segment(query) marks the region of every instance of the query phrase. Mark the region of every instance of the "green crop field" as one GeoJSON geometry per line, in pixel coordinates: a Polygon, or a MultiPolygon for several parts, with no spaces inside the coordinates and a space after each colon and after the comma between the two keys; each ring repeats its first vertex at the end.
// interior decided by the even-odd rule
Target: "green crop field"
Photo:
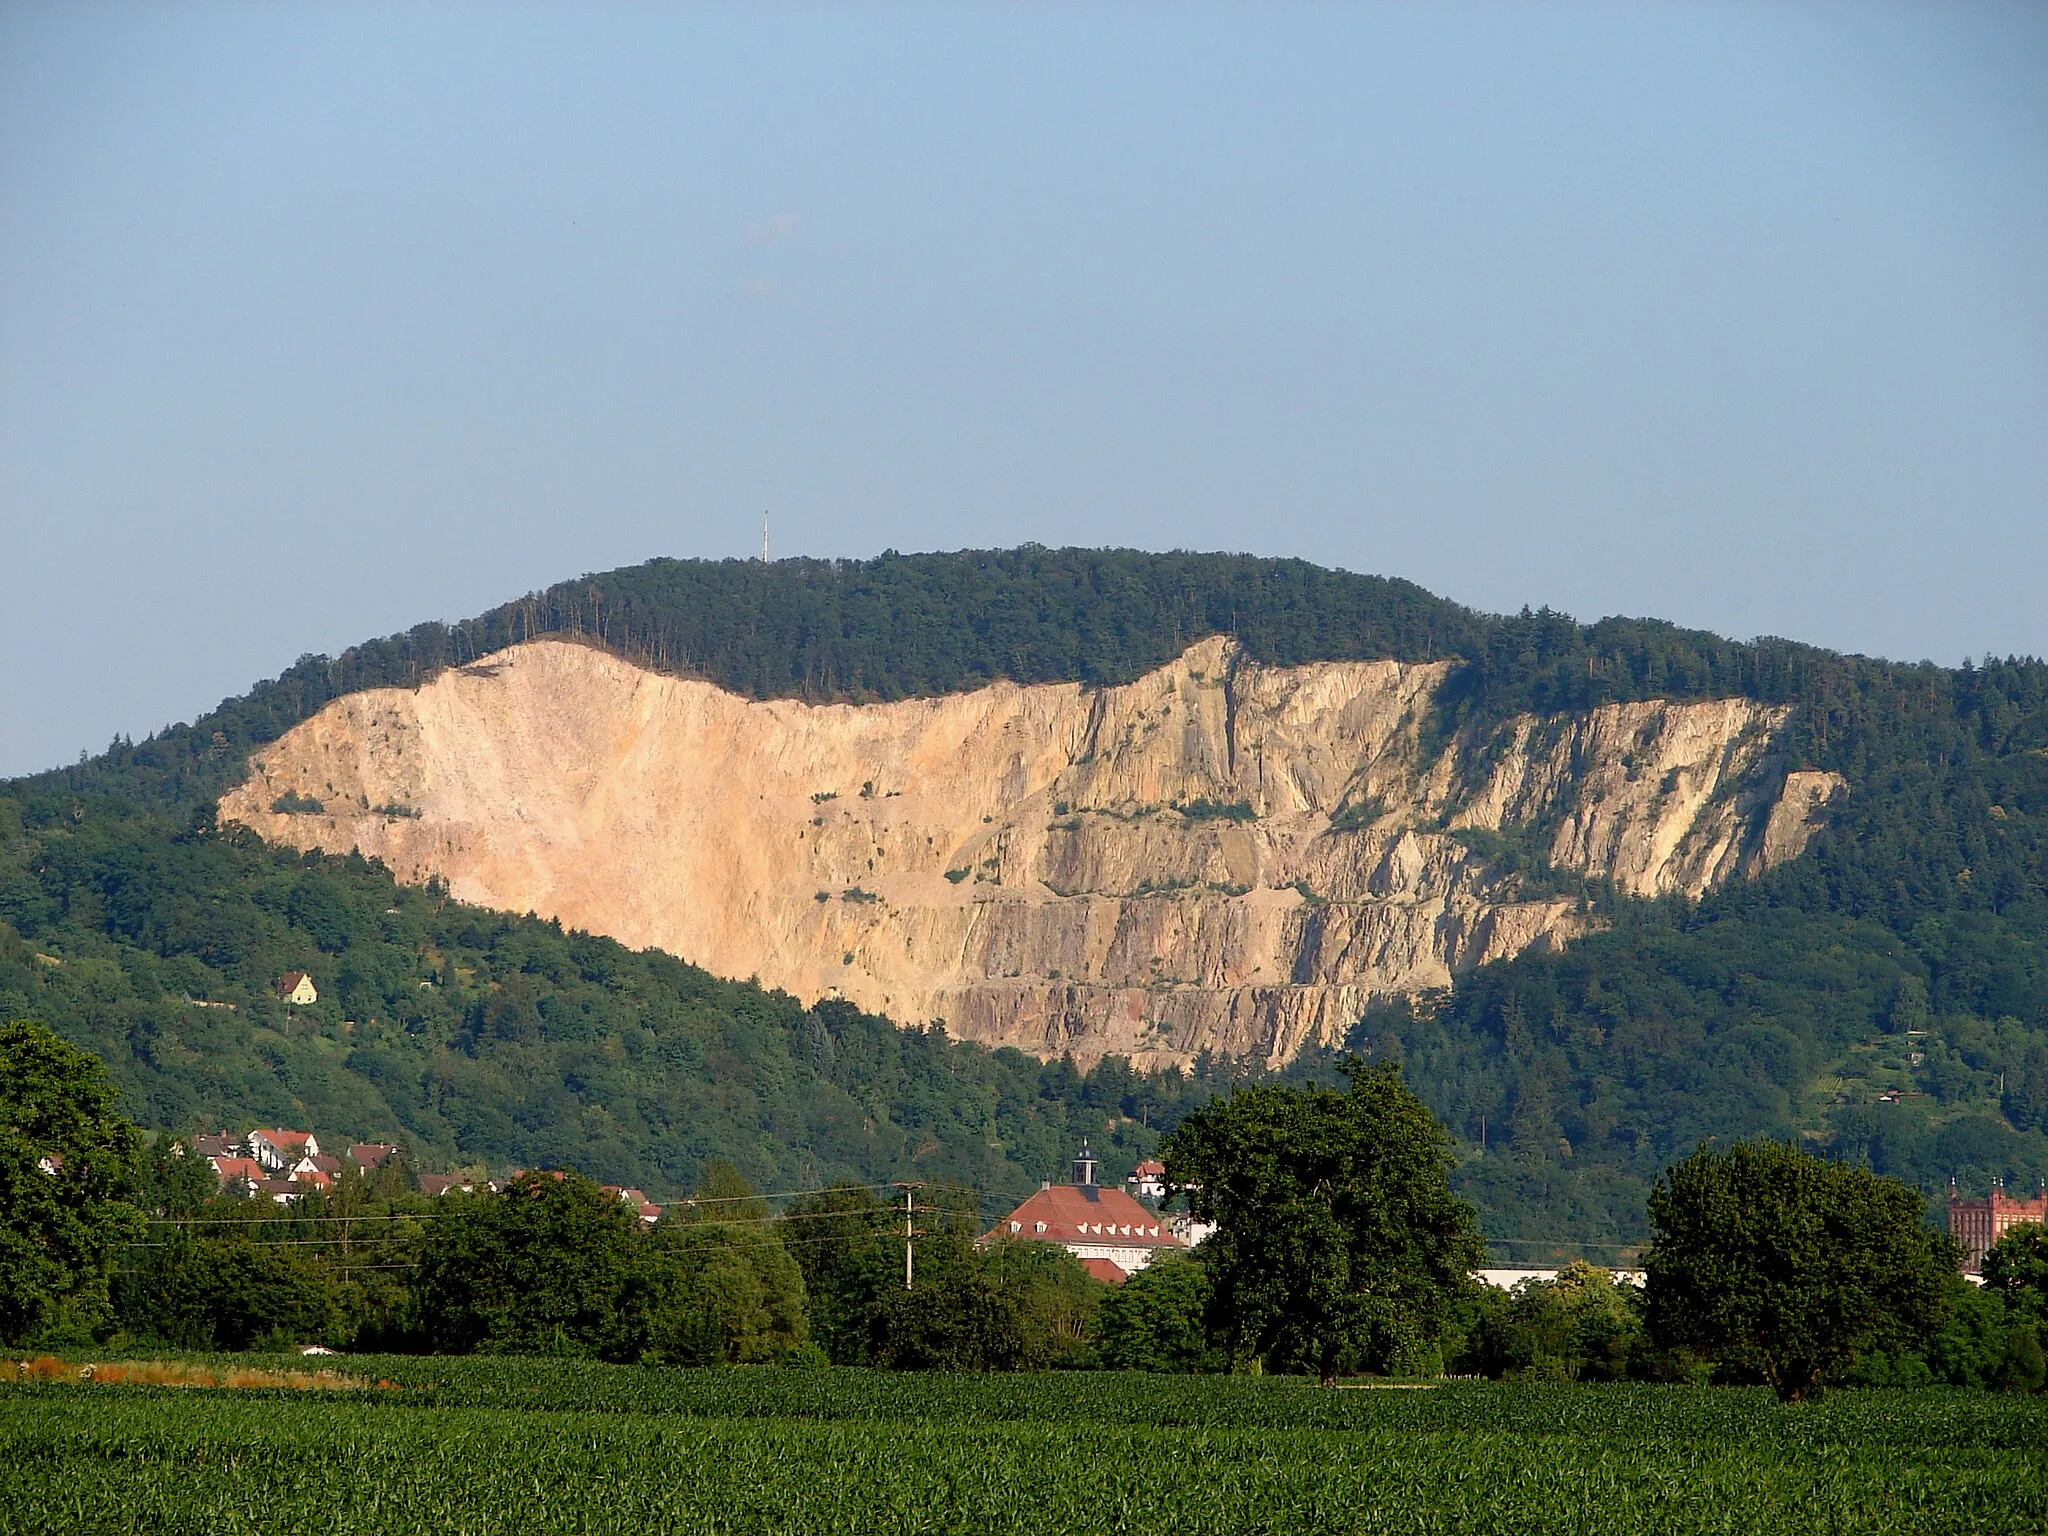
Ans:
{"type": "Polygon", "coordinates": [[[1718,1389],[1445,1383],[1418,1390],[1323,1389],[1295,1380],[1077,1375],[978,1377],[758,1370],[691,1372],[524,1360],[348,1359],[328,1363],[392,1386],[345,1392],[17,1383],[0,1384],[0,1530],[27,1536],[120,1531],[213,1533],[654,1532],[1377,1532],[2038,1532],[2048,1528],[2048,1400],[1939,1392],[1845,1392],[1787,1410],[1765,1393],[1718,1389]]]}

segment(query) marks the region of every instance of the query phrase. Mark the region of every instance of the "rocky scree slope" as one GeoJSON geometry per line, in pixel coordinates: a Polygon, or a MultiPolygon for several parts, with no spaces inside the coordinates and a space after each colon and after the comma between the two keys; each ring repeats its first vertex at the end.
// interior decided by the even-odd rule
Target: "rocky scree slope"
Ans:
{"type": "Polygon", "coordinates": [[[1743,699],[1617,704],[1429,740],[1433,700],[1451,665],[1374,661],[1267,668],[1215,637],[1125,687],[1002,684],[945,696],[866,706],[750,700],[561,639],[523,643],[409,689],[374,689],[337,700],[263,751],[218,812],[281,844],[377,856],[408,882],[441,877],[457,897],[668,950],[718,973],[919,1022],[943,1019],[957,1036],[1088,1062],[1112,1051],[1161,1065],[1208,1051],[1282,1062],[1309,1044],[1336,1045],[1370,1003],[1441,987],[1486,961],[1565,943],[1590,923],[1583,901],[1532,884],[1499,856],[1504,834],[1554,866],[1636,896],[1697,895],[1797,856],[1845,785],[1835,773],[1789,771],[1777,745],[1789,711],[1743,699]]]}

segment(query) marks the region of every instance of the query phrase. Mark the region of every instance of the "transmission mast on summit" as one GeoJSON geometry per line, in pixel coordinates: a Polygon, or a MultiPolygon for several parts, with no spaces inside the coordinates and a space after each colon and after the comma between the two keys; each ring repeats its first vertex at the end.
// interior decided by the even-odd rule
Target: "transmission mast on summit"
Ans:
{"type": "Polygon", "coordinates": [[[762,563],[769,563],[770,555],[769,512],[764,509],[761,551],[760,559],[762,563]]]}

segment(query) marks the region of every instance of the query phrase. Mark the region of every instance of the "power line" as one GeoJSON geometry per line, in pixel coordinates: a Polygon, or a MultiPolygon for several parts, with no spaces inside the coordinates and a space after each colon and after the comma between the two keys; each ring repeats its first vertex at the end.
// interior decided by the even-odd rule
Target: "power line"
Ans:
{"type": "MultiPolygon", "coordinates": [[[[286,1222],[399,1221],[429,1221],[469,1214],[458,1208],[421,1212],[381,1212],[356,1215],[261,1215],[184,1218],[147,1218],[150,1224],[176,1226],[253,1224],[266,1221],[286,1222]]],[[[839,1191],[857,1190],[867,1192],[903,1187],[900,1180],[869,1184],[836,1184],[808,1189],[762,1193],[754,1195],[718,1197],[693,1197],[664,1202],[645,1202],[663,1209],[681,1209],[779,1199],[793,1199],[839,1191]]],[[[961,1193],[975,1193],[983,1201],[1009,1198],[957,1186],[961,1193]]],[[[819,1214],[854,1215],[859,1212],[832,1212],[819,1214]]],[[[953,1186],[921,1186],[953,1190],[953,1186]]]]}
{"type": "Polygon", "coordinates": [[[1590,1247],[1620,1250],[1635,1250],[1648,1246],[1647,1240],[1628,1242],[1617,1242],[1552,1238],[1522,1238],[1484,1237],[1483,1241],[1492,1244],[1510,1244],[1557,1247],[1590,1247]]]}

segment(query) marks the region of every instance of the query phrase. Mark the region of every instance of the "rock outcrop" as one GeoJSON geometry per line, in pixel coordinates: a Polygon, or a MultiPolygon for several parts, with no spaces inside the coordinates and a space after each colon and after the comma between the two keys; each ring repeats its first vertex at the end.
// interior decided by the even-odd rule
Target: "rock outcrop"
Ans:
{"type": "Polygon", "coordinates": [[[997,685],[949,696],[870,706],[751,701],[565,640],[527,642],[413,688],[372,690],[340,699],[266,749],[219,811],[279,843],[376,855],[407,881],[439,875],[462,900],[550,917],[814,1000],[837,996],[909,1023],[943,1019],[955,1035],[1088,1061],[1112,1051],[1159,1064],[1205,1050],[1283,1060],[1310,1042],[1336,1042],[1371,1001],[1437,988],[1485,961],[1569,941],[1589,923],[1579,901],[1510,871],[1509,864],[1598,876],[1635,895],[1697,894],[1799,855],[1842,786],[1836,775],[1790,771],[1778,747],[1787,711],[1740,699],[1617,705],[1433,740],[1433,701],[1450,664],[1347,662],[1269,669],[1215,638],[1126,687],[997,685]]]}

